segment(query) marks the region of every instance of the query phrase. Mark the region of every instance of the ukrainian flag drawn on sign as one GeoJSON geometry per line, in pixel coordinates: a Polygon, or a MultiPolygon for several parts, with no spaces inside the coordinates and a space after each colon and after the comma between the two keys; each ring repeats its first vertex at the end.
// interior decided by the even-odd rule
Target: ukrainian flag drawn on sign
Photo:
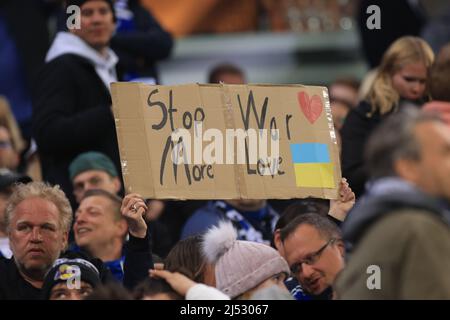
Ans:
{"type": "Polygon", "coordinates": [[[331,162],[327,144],[319,143],[300,143],[298,144],[290,144],[291,155],[295,173],[297,187],[329,188],[335,188],[333,163],[331,162]]]}

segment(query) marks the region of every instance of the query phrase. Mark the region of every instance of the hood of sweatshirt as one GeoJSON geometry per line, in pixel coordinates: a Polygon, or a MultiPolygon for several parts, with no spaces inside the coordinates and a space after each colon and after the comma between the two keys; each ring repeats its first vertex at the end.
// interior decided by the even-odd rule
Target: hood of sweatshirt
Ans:
{"type": "Polygon", "coordinates": [[[108,90],[110,89],[110,83],[117,81],[117,76],[115,68],[118,61],[118,56],[108,47],[106,53],[104,56],[90,46],[83,40],[79,37],[69,32],[59,32],[56,36],[46,56],[46,62],[49,62],[65,54],[73,54],[84,58],[91,62],[95,69],[97,74],[101,78],[108,90]]]}
{"type": "Polygon", "coordinates": [[[395,211],[407,208],[411,208],[428,211],[435,214],[450,226],[450,213],[440,200],[430,197],[413,185],[404,180],[394,177],[386,177],[374,181],[370,183],[364,196],[359,200],[348,214],[342,226],[342,232],[348,254],[355,247],[367,229],[371,225],[377,220],[385,215],[395,211]]]}

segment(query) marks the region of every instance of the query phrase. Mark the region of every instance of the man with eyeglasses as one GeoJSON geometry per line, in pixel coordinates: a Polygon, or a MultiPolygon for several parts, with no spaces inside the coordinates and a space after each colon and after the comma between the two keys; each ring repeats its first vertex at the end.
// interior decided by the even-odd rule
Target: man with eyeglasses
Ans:
{"type": "Polygon", "coordinates": [[[324,216],[314,213],[309,214],[304,214],[297,217],[289,223],[281,230],[280,235],[284,256],[288,263],[292,273],[298,280],[306,292],[316,296],[323,295],[322,298],[332,298],[332,291],[331,287],[337,275],[344,268],[344,254],[345,252],[340,230],[337,225],[324,216]]]}

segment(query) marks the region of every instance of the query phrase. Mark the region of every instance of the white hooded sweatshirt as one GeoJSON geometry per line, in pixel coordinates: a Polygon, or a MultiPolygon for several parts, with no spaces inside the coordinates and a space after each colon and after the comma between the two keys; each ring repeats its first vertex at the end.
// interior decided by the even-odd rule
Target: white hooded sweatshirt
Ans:
{"type": "Polygon", "coordinates": [[[89,60],[95,68],[97,74],[102,80],[106,87],[110,90],[110,83],[117,81],[117,76],[115,66],[118,61],[117,55],[108,47],[106,57],[103,56],[97,51],[90,46],[83,40],[79,37],[69,32],[58,32],[46,56],[46,63],[64,54],[72,54],[80,56],[89,60]]]}

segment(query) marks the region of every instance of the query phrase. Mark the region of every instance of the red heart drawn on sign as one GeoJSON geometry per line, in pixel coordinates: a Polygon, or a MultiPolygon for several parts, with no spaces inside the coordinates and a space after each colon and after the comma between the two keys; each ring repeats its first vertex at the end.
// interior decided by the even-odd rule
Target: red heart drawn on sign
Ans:
{"type": "Polygon", "coordinates": [[[297,96],[299,104],[303,113],[309,122],[312,124],[319,118],[322,112],[323,108],[323,104],[319,96],[317,95],[313,95],[310,99],[307,93],[302,91],[298,92],[297,96]]]}

